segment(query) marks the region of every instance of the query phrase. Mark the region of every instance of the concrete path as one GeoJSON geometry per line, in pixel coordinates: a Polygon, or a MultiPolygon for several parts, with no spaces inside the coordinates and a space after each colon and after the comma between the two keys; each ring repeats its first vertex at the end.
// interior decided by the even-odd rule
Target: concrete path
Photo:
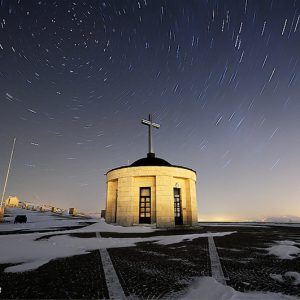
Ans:
{"type": "MultiPolygon", "coordinates": [[[[120,283],[112,262],[108,253],[107,249],[99,249],[100,254],[104,272],[105,276],[106,283],[109,295],[109,299],[126,299],[123,289],[120,283]]],[[[98,231],[95,236],[101,239],[101,235],[98,231]]]]}
{"type": "Polygon", "coordinates": [[[208,238],[209,252],[211,264],[211,267],[212,277],[217,281],[224,285],[227,285],[226,282],[222,268],[221,264],[216,247],[212,236],[209,236],[208,238]]]}

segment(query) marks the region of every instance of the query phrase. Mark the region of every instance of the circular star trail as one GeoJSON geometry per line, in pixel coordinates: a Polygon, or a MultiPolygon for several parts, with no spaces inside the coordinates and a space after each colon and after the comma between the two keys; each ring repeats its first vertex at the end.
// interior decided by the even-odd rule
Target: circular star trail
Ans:
{"type": "Polygon", "coordinates": [[[50,1],[0,0],[0,7],[0,180],[4,180],[13,138],[17,138],[15,153],[6,194],[16,194],[24,201],[68,207],[76,207],[85,212],[98,211],[105,207],[105,174],[108,169],[131,163],[147,154],[147,131],[139,122],[152,112],[154,121],[162,125],[154,134],[154,148],[157,156],[176,164],[195,169],[198,173],[197,194],[200,219],[241,220],[283,215],[300,215],[299,161],[300,135],[299,69],[300,47],[300,1],[283,0],[271,1],[250,0],[240,1],[148,1],[50,1]]]}

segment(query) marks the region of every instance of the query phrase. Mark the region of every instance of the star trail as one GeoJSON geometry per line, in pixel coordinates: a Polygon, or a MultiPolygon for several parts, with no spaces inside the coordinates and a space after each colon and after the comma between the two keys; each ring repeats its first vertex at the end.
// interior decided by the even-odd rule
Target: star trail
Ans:
{"type": "Polygon", "coordinates": [[[197,171],[197,194],[199,218],[203,220],[247,220],[260,219],[267,216],[300,215],[300,159],[300,81],[300,1],[283,0],[207,1],[135,0],[105,1],[50,1],[0,0],[0,175],[1,185],[4,180],[13,138],[17,138],[16,147],[6,194],[18,195],[21,201],[77,208],[85,212],[99,211],[105,207],[105,174],[109,169],[129,164],[147,154],[147,131],[139,122],[152,113],[154,122],[161,124],[160,130],[154,132],[154,147],[156,155],[174,164],[189,167],[197,171]]]}

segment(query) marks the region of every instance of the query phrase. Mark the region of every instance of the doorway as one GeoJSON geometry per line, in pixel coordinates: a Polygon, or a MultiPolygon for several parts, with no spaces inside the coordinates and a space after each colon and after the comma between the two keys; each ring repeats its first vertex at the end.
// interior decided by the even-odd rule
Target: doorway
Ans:
{"type": "Polygon", "coordinates": [[[141,187],[140,190],[140,195],[139,214],[139,223],[142,224],[151,224],[151,191],[150,187],[141,187]]]}
{"type": "Polygon", "coordinates": [[[180,188],[174,188],[174,211],[175,221],[175,225],[182,225],[183,223],[182,212],[181,201],[180,188]]]}

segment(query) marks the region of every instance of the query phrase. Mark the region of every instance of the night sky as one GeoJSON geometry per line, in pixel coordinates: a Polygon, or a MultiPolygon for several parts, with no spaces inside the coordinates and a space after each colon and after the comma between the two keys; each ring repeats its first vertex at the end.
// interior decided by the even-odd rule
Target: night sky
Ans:
{"type": "Polygon", "coordinates": [[[275,1],[259,0],[227,1],[181,0],[57,1],[0,0],[0,177],[2,190],[13,139],[18,138],[6,195],[17,194],[21,200],[67,208],[74,207],[86,212],[95,212],[105,208],[105,174],[109,169],[125,165],[147,155],[147,128],[139,122],[152,112],[154,121],[162,126],[154,135],[154,147],[156,155],[176,165],[181,165],[197,170],[197,194],[199,218],[203,220],[236,220],[259,219],[267,216],[300,215],[300,21],[300,1],[281,0],[275,1]]]}

